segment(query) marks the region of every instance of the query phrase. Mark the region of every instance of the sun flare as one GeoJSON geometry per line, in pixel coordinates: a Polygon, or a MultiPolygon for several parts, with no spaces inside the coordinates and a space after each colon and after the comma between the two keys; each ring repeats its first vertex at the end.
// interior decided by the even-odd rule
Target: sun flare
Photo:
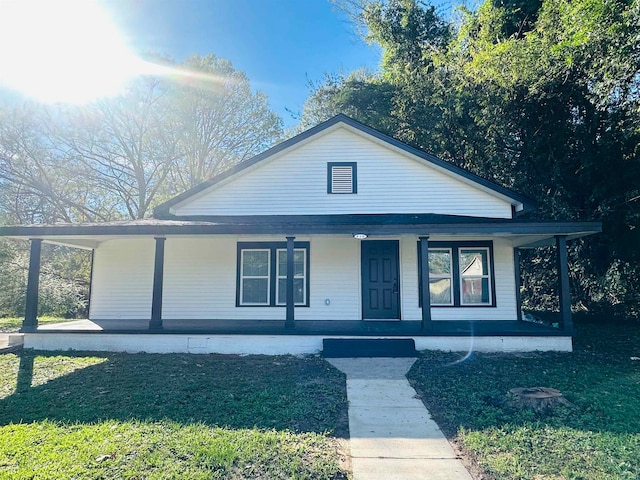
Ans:
{"type": "Polygon", "coordinates": [[[144,73],[145,63],[136,57],[128,47],[125,39],[102,6],[94,0],[2,0],[0,4],[0,84],[46,102],[65,102],[77,104],[89,102],[98,98],[117,94],[128,80],[136,74],[144,73]]]}

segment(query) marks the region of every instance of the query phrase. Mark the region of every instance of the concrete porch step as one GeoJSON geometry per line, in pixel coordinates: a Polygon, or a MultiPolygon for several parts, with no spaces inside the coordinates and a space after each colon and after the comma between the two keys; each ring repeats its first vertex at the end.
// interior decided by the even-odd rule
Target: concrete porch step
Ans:
{"type": "Polygon", "coordinates": [[[405,339],[401,338],[390,338],[388,339],[323,339],[323,356],[326,358],[344,358],[367,357],[416,357],[415,343],[412,338],[405,339]]]}
{"type": "Polygon", "coordinates": [[[15,352],[22,349],[23,343],[23,335],[16,333],[9,333],[7,334],[0,334],[0,353],[10,353],[15,352]]]}

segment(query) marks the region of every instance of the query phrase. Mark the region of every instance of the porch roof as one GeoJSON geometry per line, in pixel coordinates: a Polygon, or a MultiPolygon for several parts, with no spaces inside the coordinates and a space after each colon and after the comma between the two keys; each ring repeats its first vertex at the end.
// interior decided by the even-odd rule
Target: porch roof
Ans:
{"type": "Polygon", "coordinates": [[[304,215],[182,217],[174,219],[153,219],[131,220],[97,223],[76,223],[42,224],[0,227],[0,236],[28,239],[33,237],[60,242],[66,238],[104,240],[98,237],[188,235],[222,235],[226,234],[241,235],[298,235],[321,234],[351,235],[357,233],[363,233],[370,236],[410,234],[431,235],[492,235],[508,237],[513,236],[522,237],[523,242],[517,242],[523,247],[532,247],[541,245],[556,235],[563,235],[570,239],[601,232],[602,226],[600,222],[545,221],[526,219],[507,219],[429,214],[352,214],[348,215],[304,215]]]}
{"type": "MultiPolygon", "coordinates": [[[[439,215],[428,214],[369,214],[347,215],[262,215],[191,217],[172,220],[149,219],[96,223],[64,223],[6,226],[0,227],[0,236],[23,238],[61,239],[65,237],[82,238],[160,235],[291,235],[330,234],[339,235],[351,235],[355,233],[364,233],[370,236],[410,234],[429,235],[497,235],[501,236],[522,235],[550,238],[556,235],[564,235],[571,239],[602,232],[601,222],[566,222],[439,215]]],[[[536,242],[544,240],[539,237],[536,242]]]]}

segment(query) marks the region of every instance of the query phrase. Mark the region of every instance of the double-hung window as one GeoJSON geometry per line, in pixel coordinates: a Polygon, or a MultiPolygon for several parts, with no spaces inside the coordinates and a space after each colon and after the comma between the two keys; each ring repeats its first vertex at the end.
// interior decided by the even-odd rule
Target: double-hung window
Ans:
{"type": "MultiPolygon", "coordinates": [[[[236,306],[286,306],[287,253],[286,242],[239,242],[238,246],[237,265],[237,283],[236,306]]],[[[309,242],[294,242],[294,305],[299,306],[309,306],[309,242]]]]}
{"type": "MultiPolygon", "coordinates": [[[[492,246],[491,242],[429,242],[428,254],[429,258],[429,278],[430,302],[432,306],[495,306],[494,279],[493,273],[492,246]]],[[[422,286],[421,250],[418,242],[419,280],[419,302],[422,306],[422,286]]]]}

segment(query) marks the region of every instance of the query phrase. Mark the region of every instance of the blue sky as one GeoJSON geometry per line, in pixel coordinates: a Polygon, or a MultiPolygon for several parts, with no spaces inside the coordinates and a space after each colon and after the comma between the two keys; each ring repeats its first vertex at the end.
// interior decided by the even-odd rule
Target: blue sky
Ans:
{"type": "Polygon", "coordinates": [[[369,46],[359,39],[345,14],[337,10],[326,0],[104,0],[104,4],[134,48],[140,53],[149,52],[165,53],[179,61],[194,53],[202,55],[212,53],[231,61],[236,69],[244,71],[251,81],[253,88],[267,93],[271,107],[283,118],[286,126],[297,123],[286,110],[300,111],[309,92],[308,81],[321,81],[324,73],[349,72],[360,67],[376,70],[380,60],[380,50],[375,46],[369,46]]]}

